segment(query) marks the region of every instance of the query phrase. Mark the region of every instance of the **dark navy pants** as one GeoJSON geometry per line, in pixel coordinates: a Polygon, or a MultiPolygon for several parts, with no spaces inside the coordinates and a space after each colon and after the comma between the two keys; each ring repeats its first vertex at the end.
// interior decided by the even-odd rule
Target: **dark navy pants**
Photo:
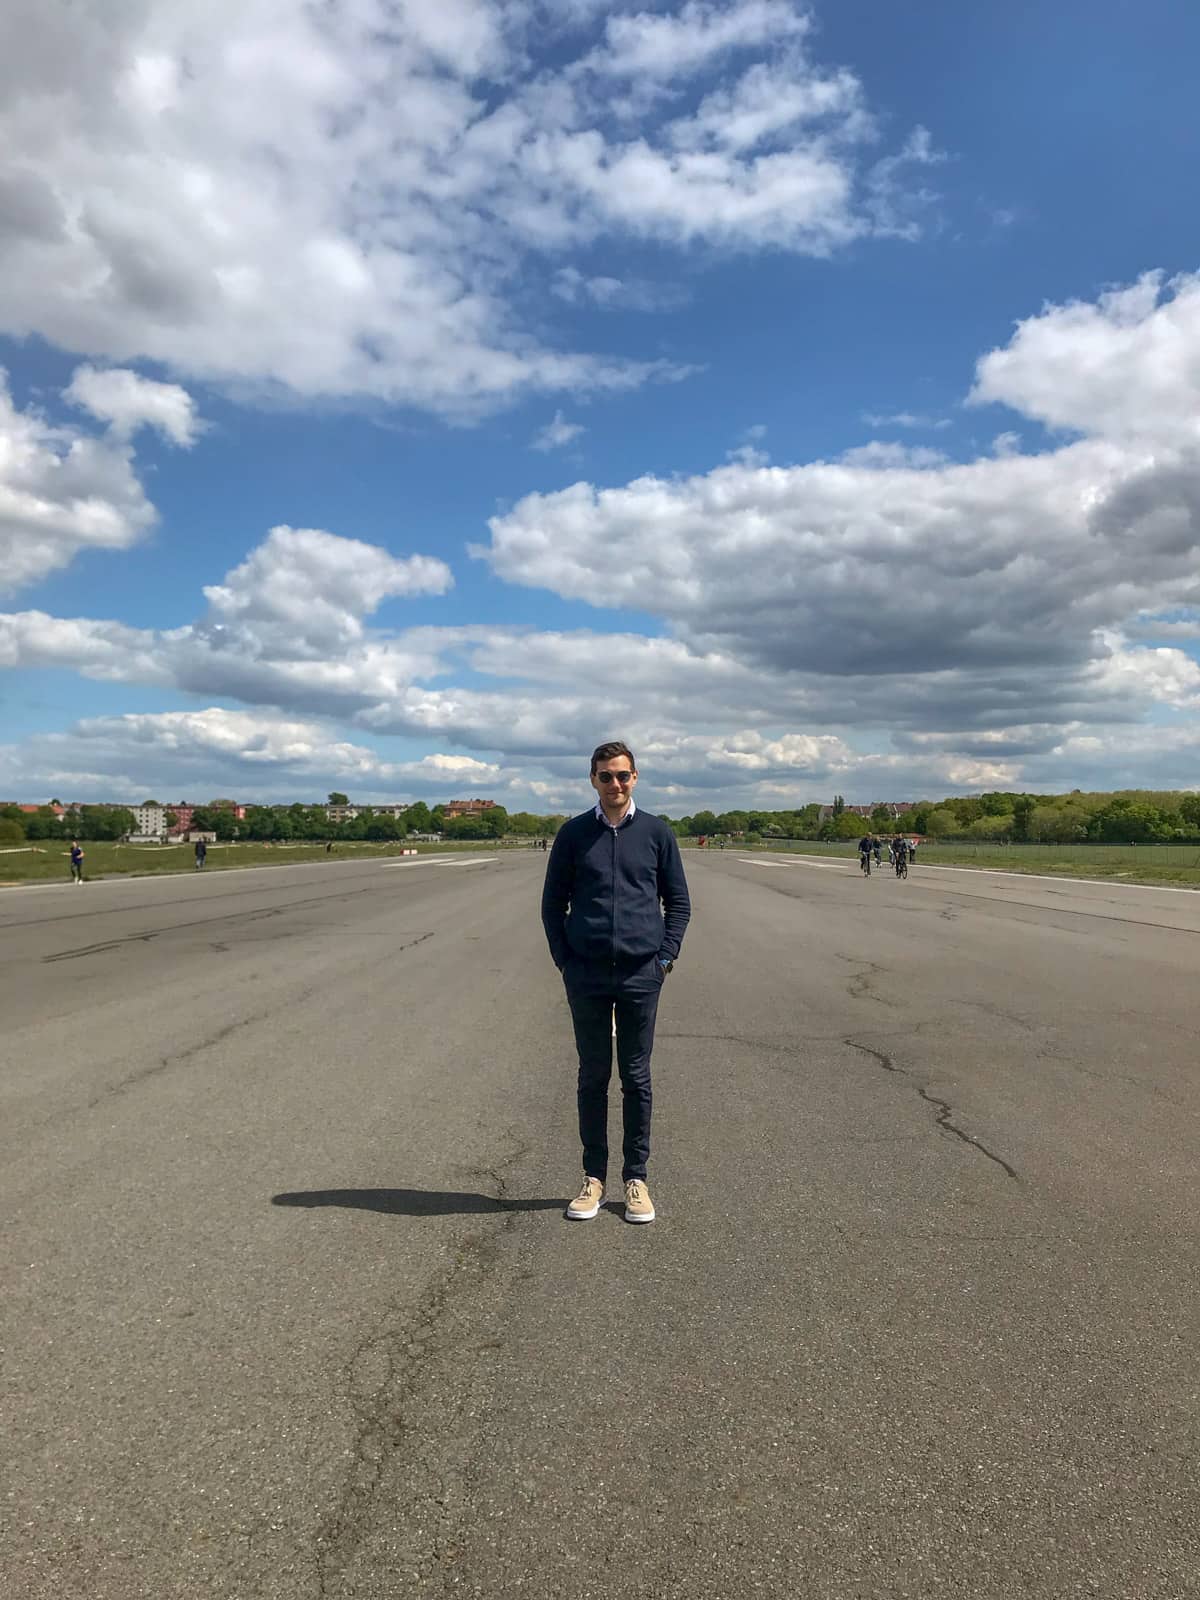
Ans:
{"type": "Polygon", "coordinates": [[[615,1007],[617,1064],[621,1084],[623,1117],[623,1179],[645,1178],[649,1155],[652,1100],[651,1060],[657,1007],[664,976],[656,959],[630,970],[613,969],[609,964],[593,965],[570,958],[563,973],[573,1021],[579,1061],[577,1100],[584,1173],[605,1181],[608,1175],[608,1092],[613,1063],[613,1015],[615,1007]]]}

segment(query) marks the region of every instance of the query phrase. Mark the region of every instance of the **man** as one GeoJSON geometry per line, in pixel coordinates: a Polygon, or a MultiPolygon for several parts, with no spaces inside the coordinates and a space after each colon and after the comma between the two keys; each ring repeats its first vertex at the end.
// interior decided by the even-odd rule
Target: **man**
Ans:
{"type": "Polygon", "coordinates": [[[77,840],[73,840],[69,851],[72,882],[78,884],[82,884],[83,878],[83,872],[84,852],[77,840]]]}
{"type": "Polygon", "coordinates": [[[858,849],[860,857],[860,866],[865,873],[869,874],[870,868],[870,859],[872,851],[872,840],[870,835],[866,834],[859,840],[858,849]]]}
{"type": "Polygon", "coordinates": [[[562,825],[550,852],[542,898],[542,918],[552,958],[562,974],[573,1021],[579,1060],[577,1102],[584,1171],[583,1185],[565,1213],[571,1221],[595,1218],[604,1196],[608,1161],[607,1113],[614,1029],[623,1106],[623,1171],[626,1222],[651,1223],[656,1215],[646,1184],[652,1102],[650,1064],[659,994],[677,958],[690,916],[690,902],[678,844],[669,825],[636,807],[633,795],[639,774],[629,746],[617,741],[599,745],[591,756],[591,783],[599,799],[594,807],[562,825]]]}
{"type": "Polygon", "coordinates": [[[205,867],[207,848],[207,843],[203,840],[196,841],[194,849],[196,869],[201,870],[205,867]]]}
{"type": "Polygon", "coordinates": [[[881,858],[882,854],[882,842],[879,836],[873,836],[872,843],[875,862],[876,866],[881,866],[882,862],[881,858]]]}

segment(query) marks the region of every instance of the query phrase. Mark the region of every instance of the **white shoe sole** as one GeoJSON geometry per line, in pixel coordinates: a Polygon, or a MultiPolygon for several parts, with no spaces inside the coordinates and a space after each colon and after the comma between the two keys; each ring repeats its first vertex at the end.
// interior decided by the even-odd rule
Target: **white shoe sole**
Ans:
{"type": "Polygon", "coordinates": [[[656,1214],[653,1209],[647,1214],[633,1214],[626,1208],[624,1214],[624,1221],[635,1224],[651,1222],[655,1220],[656,1214]]]}
{"type": "Polygon", "coordinates": [[[590,1210],[582,1211],[576,1210],[569,1206],[566,1211],[566,1216],[568,1220],[590,1220],[596,1217],[600,1208],[599,1201],[596,1206],[590,1210]]]}

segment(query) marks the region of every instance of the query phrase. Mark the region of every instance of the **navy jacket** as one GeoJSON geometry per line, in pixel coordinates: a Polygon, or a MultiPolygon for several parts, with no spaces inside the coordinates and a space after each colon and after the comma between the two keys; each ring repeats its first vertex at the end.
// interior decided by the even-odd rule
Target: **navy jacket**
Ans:
{"type": "Polygon", "coordinates": [[[561,971],[571,954],[588,963],[612,963],[626,968],[641,965],[656,956],[672,960],[677,957],[690,916],[690,900],[676,836],[666,822],[638,808],[616,830],[596,818],[594,808],[571,819],[558,831],[549,857],[542,899],[542,917],[552,958],[561,971]]]}

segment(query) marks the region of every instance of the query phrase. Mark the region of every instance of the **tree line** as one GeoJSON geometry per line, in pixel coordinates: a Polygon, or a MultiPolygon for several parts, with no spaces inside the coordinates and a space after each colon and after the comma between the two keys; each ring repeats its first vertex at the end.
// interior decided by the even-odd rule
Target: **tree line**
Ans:
{"type": "MultiPolygon", "coordinates": [[[[919,802],[898,817],[881,805],[868,818],[848,810],[840,795],[824,822],[817,803],[791,810],[706,810],[678,819],[666,818],[679,837],[736,836],[750,843],[766,838],[854,840],[867,831],[885,834],[900,832],[950,840],[1053,843],[1083,842],[1142,843],[1200,840],[1200,793],[1140,790],[1092,793],[1075,790],[1061,796],[1000,791],[919,802]]],[[[558,814],[510,813],[499,804],[477,815],[447,818],[444,806],[416,802],[398,816],[362,808],[354,819],[332,823],[323,805],[249,806],[242,820],[228,807],[196,807],[191,828],[212,832],[222,841],[400,841],[414,835],[439,834],[445,839],[465,841],[552,837],[566,818],[558,814]]],[[[87,806],[59,817],[49,805],[30,815],[14,807],[0,808],[0,845],[47,839],[117,840],[136,829],[134,814],[123,807],[87,806]]],[[[340,794],[330,804],[347,803],[340,794]]]]}
{"type": "Polygon", "coordinates": [[[789,838],[831,841],[858,839],[865,832],[889,834],[902,832],[926,837],[985,842],[1066,843],[1070,842],[1145,843],[1200,840],[1200,794],[1192,792],[1136,790],[1090,793],[1074,790],[1067,794],[1053,795],[995,791],[980,795],[921,801],[896,817],[889,806],[876,807],[869,817],[848,810],[842,797],[835,798],[832,814],[821,821],[821,807],[814,804],[792,811],[705,811],[671,822],[680,836],[739,835],[751,843],[757,838],[789,838]]]}
{"type": "MultiPolygon", "coordinates": [[[[447,818],[444,805],[430,807],[419,800],[398,816],[363,807],[355,818],[339,822],[330,821],[324,805],[248,806],[241,820],[230,807],[194,807],[190,830],[214,833],[219,841],[257,841],[261,842],[400,841],[414,835],[440,834],[444,839],[485,841],[508,837],[551,837],[566,818],[556,815],[542,816],[524,812],[510,813],[499,804],[478,815],[447,818]]],[[[116,841],[136,830],[136,819],[130,809],[114,806],[85,806],[58,816],[52,806],[27,814],[14,807],[0,808],[0,844],[44,840],[116,841]]],[[[339,797],[329,803],[347,803],[339,797]]]]}

